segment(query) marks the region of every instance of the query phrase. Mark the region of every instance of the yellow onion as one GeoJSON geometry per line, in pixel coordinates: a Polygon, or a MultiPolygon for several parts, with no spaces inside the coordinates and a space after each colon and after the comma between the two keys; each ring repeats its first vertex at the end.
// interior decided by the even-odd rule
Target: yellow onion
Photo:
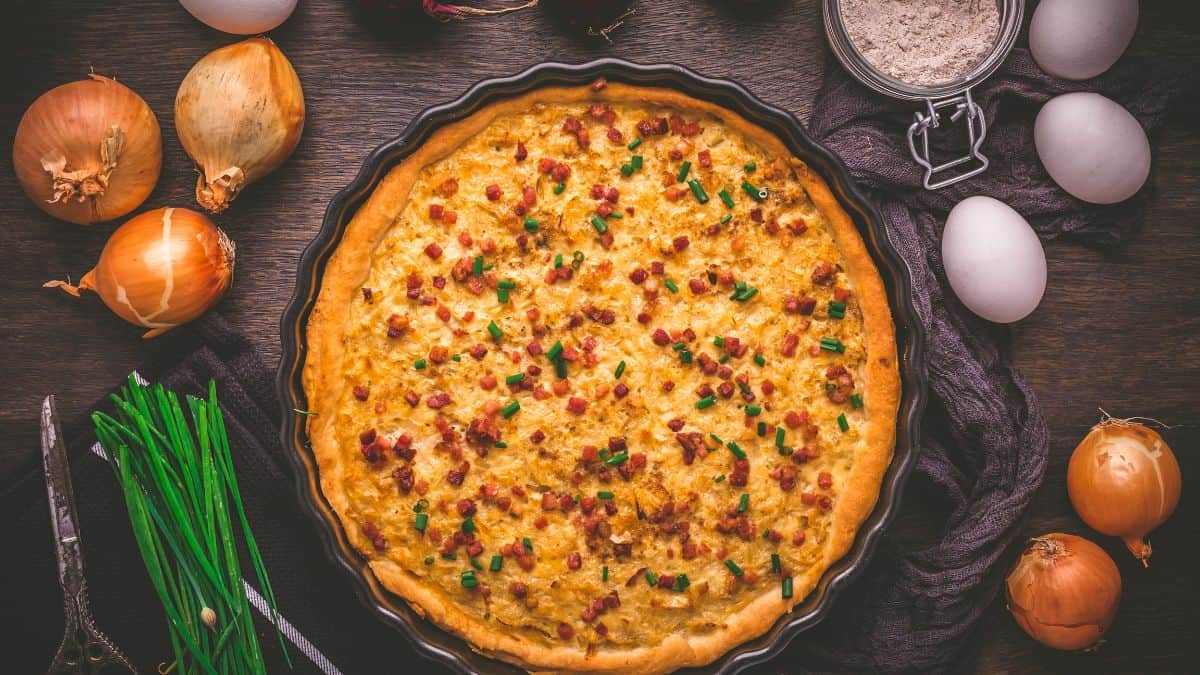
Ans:
{"type": "Polygon", "coordinates": [[[1082,520],[1100,533],[1120,537],[1134,556],[1147,565],[1151,554],[1151,546],[1145,538],[1174,512],[1181,495],[1181,472],[1173,452],[1157,432],[1135,421],[1107,417],[1094,427],[1076,448],[1069,462],[1067,478],[1070,500],[1082,520]]]}
{"type": "Polygon", "coordinates": [[[52,216],[78,224],[102,222],[126,215],[139,206],[151,193],[159,177],[162,163],[161,132],[155,116],[144,100],[129,88],[113,79],[93,74],[87,79],[61,85],[43,94],[27,109],[18,126],[13,147],[13,162],[18,179],[27,195],[43,210],[52,216]]]}
{"type": "Polygon", "coordinates": [[[305,109],[300,82],[290,62],[272,41],[264,37],[256,37],[212,51],[195,64],[181,83],[175,102],[175,125],[183,147],[195,163],[199,176],[196,191],[197,202],[212,213],[224,210],[246,185],[260,179],[282,164],[296,147],[303,129],[305,109]]]}
{"type": "Polygon", "coordinates": [[[94,269],[84,275],[77,286],[63,281],[48,281],[43,286],[59,288],[77,297],[82,289],[95,292],[112,311],[131,323],[151,329],[142,337],[152,338],[198,317],[222,297],[231,283],[235,258],[233,242],[202,213],[183,208],[162,208],[140,214],[116,229],[107,242],[94,269]]]}
{"type": "Polygon", "coordinates": [[[1006,580],[1006,595],[1008,608],[1022,629],[1042,644],[1061,650],[1080,650],[1095,646],[1112,623],[1119,603],[1122,583],[1119,571],[1110,556],[1094,543],[1074,535],[1054,533],[1031,539],[1006,580]]]}

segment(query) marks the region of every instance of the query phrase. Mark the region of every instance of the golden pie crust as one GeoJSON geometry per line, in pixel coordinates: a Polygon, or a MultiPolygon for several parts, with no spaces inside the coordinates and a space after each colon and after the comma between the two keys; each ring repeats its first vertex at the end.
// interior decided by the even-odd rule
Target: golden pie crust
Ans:
{"type": "Polygon", "coordinates": [[[312,415],[306,418],[323,493],[380,582],[436,624],[466,639],[475,650],[534,671],[653,673],[706,664],[763,632],[810,593],[826,569],[846,552],[875,503],[893,450],[899,386],[894,328],[880,277],[853,223],[822,180],[770,133],[721,107],[671,90],[612,84],[600,87],[545,88],[493,104],[439,131],[387,173],[351,221],[326,266],[310,321],[303,381],[312,415]]]}

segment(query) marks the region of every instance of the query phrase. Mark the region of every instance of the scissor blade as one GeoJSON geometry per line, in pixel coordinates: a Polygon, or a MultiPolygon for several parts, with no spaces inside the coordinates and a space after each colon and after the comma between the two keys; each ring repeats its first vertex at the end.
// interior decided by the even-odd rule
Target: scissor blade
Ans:
{"type": "Polygon", "coordinates": [[[44,398],[41,417],[42,446],[44,466],[56,551],[58,557],[60,582],[66,595],[70,597],[82,590],[83,580],[83,562],[77,515],[71,483],[65,443],[57,416],[54,395],[44,398]]]}

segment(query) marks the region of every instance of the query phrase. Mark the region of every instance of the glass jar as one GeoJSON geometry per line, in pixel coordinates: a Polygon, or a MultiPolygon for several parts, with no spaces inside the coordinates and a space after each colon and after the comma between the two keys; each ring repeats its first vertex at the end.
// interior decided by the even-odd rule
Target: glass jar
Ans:
{"type": "Polygon", "coordinates": [[[903,100],[924,101],[925,108],[916,112],[907,134],[908,145],[913,158],[924,170],[923,184],[926,189],[935,190],[961,181],[981,173],[988,167],[988,160],[980,150],[986,137],[987,125],[982,109],[972,98],[971,89],[997,70],[1014,46],[1022,24],[1025,0],[981,0],[995,2],[999,11],[999,28],[993,51],[969,71],[954,80],[930,86],[907,83],[891,77],[872,65],[855,46],[849,36],[841,12],[842,0],[823,0],[826,33],[832,51],[844,68],[856,79],[876,92],[903,100]],[[937,165],[932,164],[929,147],[929,132],[939,127],[944,112],[949,112],[950,121],[955,122],[964,117],[968,134],[968,150],[966,155],[937,165]]]}

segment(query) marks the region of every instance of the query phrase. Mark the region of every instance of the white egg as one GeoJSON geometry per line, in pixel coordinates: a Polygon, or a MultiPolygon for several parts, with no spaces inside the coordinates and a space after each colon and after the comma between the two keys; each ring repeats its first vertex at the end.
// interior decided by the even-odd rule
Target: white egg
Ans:
{"type": "Polygon", "coordinates": [[[957,297],[973,312],[987,320],[999,323],[1011,323],[1026,317],[1038,306],[1046,286],[1047,270],[1044,250],[1036,234],[1021,215],[1003,202],[984,196],[972,196],[958,203],[949,213],[942,238],[942,261],[949,282],[957,297]]]}
{"type": "Polygon", "coordinates": [[[1043,0],[1034,12],[1029,31],[1030,49],[1039,66],[1049,75],[1074,80],[1088,79],[1106,71],[1116,62],[1128,46],[1135,32],[1139,10],[1137,0],[1043,0]]]}
{"type": "Polygon", "coordinates": [[[291,15],[297,4],[297,0],[179,0],[183,7],[197,19],[211,27],[228,33],[245,35],[262,33],[273,29],[281,24],[291,15]]]}
{"type": "Polygon", "coordinates": [[[1034,137],[1037,153],[1048,173],[1064,190],[1084,201],[1100,204],[1112,204],[1128,199],[1142,187],[1149,175],[1151,154],[1148,139],[1139,122],[1119,104],[1099,94],[1078,92],[1059,96],[1047,102],[1039,112],[1035,122],[1034,137]]]}

